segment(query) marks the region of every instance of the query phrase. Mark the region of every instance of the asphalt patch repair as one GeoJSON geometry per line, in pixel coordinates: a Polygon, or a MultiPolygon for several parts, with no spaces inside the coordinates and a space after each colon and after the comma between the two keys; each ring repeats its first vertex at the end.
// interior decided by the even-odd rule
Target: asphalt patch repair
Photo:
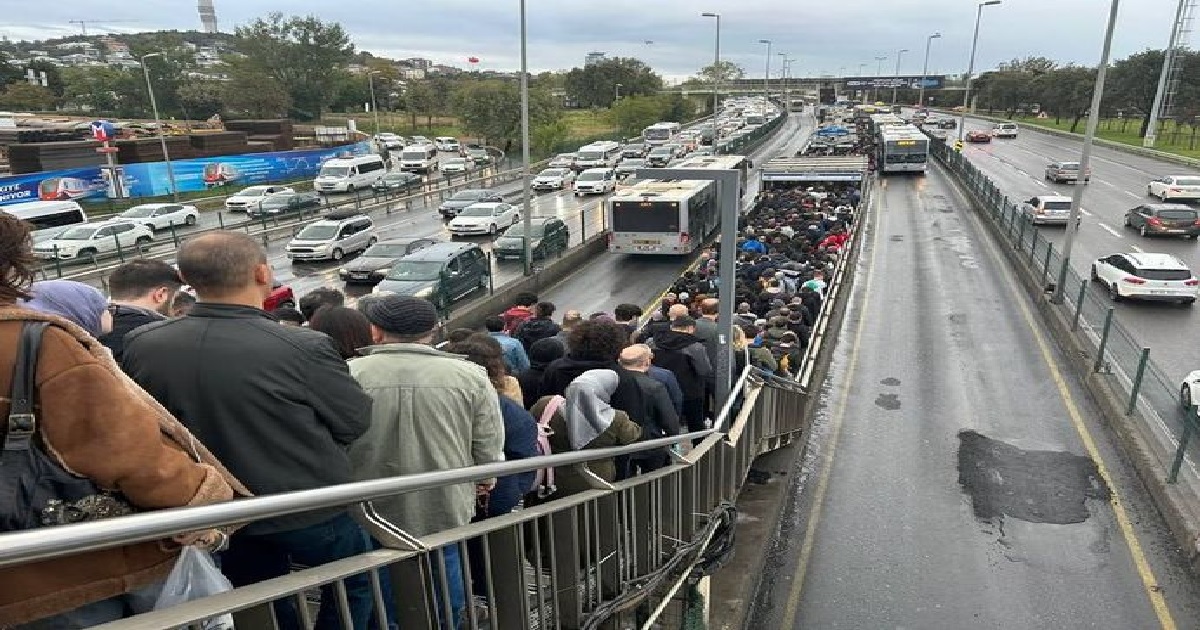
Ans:
{"type": "Polygon", "coordinates": [[[1087,499],[1108,500],[1111,493],[1092,459],[1062,451],[1025,450],[972,431],[962,431],[958,435],[960,441],[958,461],[959,482],[965,492],[971,497],[975,516],[981,520],[1006,516],[1034,523],[1069,524],[1083,522],[1091,515],[1086,504],[1087,499]]]}

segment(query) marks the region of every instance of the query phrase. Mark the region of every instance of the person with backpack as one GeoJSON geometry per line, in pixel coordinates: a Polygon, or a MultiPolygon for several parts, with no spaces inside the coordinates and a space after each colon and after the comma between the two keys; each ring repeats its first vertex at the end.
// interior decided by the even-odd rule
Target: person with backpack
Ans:
{"type": "Polygon", "coordinates": [[[513,334],[521,323],[533,317],[533,307],[538,301],[538,295],[528,292],[521,292],[516,295],[513,305],[501,314],[504,324],[503,332],[513,334]]]}
{"type": "Polygon", "coordinates": [[[519,324],[512,336],[519,340],[527,354],[531,352],[534,344],[540,340],[555,337],[563,329],[551,319],[556,309],[555,304],[548,302],[538,302],[534,307],[534,316],[519,324]]]}
{"type": "Polygon", "coordinates": [[[649,344],[654,352],[653,363],[674,373],[683,393],[683,416],[689,432],[700,431],[706,428],[704,407],[705,403],[706,383],[713,373],[704,344],[695,335],[695,320],[687,315],[672,320],[670,329],[655,336],[649,344]]]}

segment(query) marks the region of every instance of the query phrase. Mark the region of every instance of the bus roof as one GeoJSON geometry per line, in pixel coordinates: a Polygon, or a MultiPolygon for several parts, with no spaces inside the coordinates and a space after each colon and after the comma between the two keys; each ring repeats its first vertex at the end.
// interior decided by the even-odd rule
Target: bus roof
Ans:
{"type": "Polygon", "coordinates": [[[667,201],[685,201],[713,184],[711,180],[644,180],[630,187],[616,191],[610,199],[614,201],[639,201],[649,199],[667,201]]]}
{"type": "Polygon", "coordinates": [[[843,181],[862,181],[866,176],[868,165],[868,157],[861,156],[833,156],[825,157],[775,158],[768,161],[761,167],[760,176],[762,181],[793,181],[800,182],[843,181]]]}
{"type": "Polygon", "coordinates": [[[697,169],[701,168],[718,169],[736,169],[741,167],[745,163],[746,157],[739,155],[722,155],[718,156],[699,156],[688,158],[684,158],[682,162],[671,166],[671,168],[690,168],[697,169]]]}

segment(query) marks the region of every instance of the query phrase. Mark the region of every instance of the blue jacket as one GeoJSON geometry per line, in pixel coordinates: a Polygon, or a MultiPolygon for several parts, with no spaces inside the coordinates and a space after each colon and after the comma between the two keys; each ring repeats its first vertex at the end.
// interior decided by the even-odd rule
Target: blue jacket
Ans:
{"type": "MultiPolygon", "coordinates": [[[[536,420],[522,406],[503,395],[498,394],[504,426],[505,434],[503,451],[507,462],[538,456],[536,420]]],[[[499,478],[489,497],[487,517],[497,516],[511,512],[517,505],[521,498],[530,490],[536,475],[534,471],[499,478]]]]}
{"type": "Polygon", "coordinates": [[[503,332],[493,332],[488,334],[499,342],[502,348],[504,361],[510,375],[516,375],[526,370],[531,366],[525,349],[522,343],[518,340],[503,332]]]}
{"type": "Polygon", "coordinates": [[[683,404],[683,394],[677,379],[675,375],[669,370],[658,366],[652,365],[649,370],[648,375],[661,383],[666,387],[672,403],[675,408],[677,413],[682,414],[683,404]]]}
{"type": "Polygon", "coordinates": [[[756,239],[749,239],[742,246],[742,251],[750,253],[765,254],[767,250],[766,246],[760,241],[756,239]]]}

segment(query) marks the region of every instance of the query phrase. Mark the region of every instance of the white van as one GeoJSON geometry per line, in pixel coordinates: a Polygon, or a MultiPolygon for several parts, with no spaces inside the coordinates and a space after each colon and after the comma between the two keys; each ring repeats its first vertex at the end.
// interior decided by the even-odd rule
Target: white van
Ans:
{"type": "Polygon", "coordinates": [[[386,167],[381,157],[376,154],[372,154],[343,158],[336,158],[325,161],[313,183],[314,190],[324,193],[333,192],[351,192],[357,189],[368,189],[386,173],[386,167]]]}
{"type": "Polygon", "coordinates": [[[446,152],[459,153],[461,150],[461,146],[459,142],[456,138],[448,136],[441,136],[435,138],[434,142],[439,151],[446,152]]]}
{"type": "Polygon", "coordinates": [[[399,168],[404,171],[427,173],[438,169],[437,161],[438,149],[434,144],[422,144],[405,147],[400,153],[399,162],[399,168]]]}
{"type": "Polygon", "coordinates": [[[993,126],[992,135],[995,138],[1018,138],[1018,125],[1014,123],[998,123],[993,126]]]}
{"type": "Polygon", "coordinates": [[[613,141],[599,141],[579,148],[577,152],[576,164],[579,169],[615,167],[620,157],[620,144],[613,141]]]}
{"type": "Polygon", "coordinates": [[[73,225],[87,222],[88,218],[80,204],[74,201],[34,201],[0,206],[0,210],[28,223],[33,230],[38,230],[73,225]]]}

